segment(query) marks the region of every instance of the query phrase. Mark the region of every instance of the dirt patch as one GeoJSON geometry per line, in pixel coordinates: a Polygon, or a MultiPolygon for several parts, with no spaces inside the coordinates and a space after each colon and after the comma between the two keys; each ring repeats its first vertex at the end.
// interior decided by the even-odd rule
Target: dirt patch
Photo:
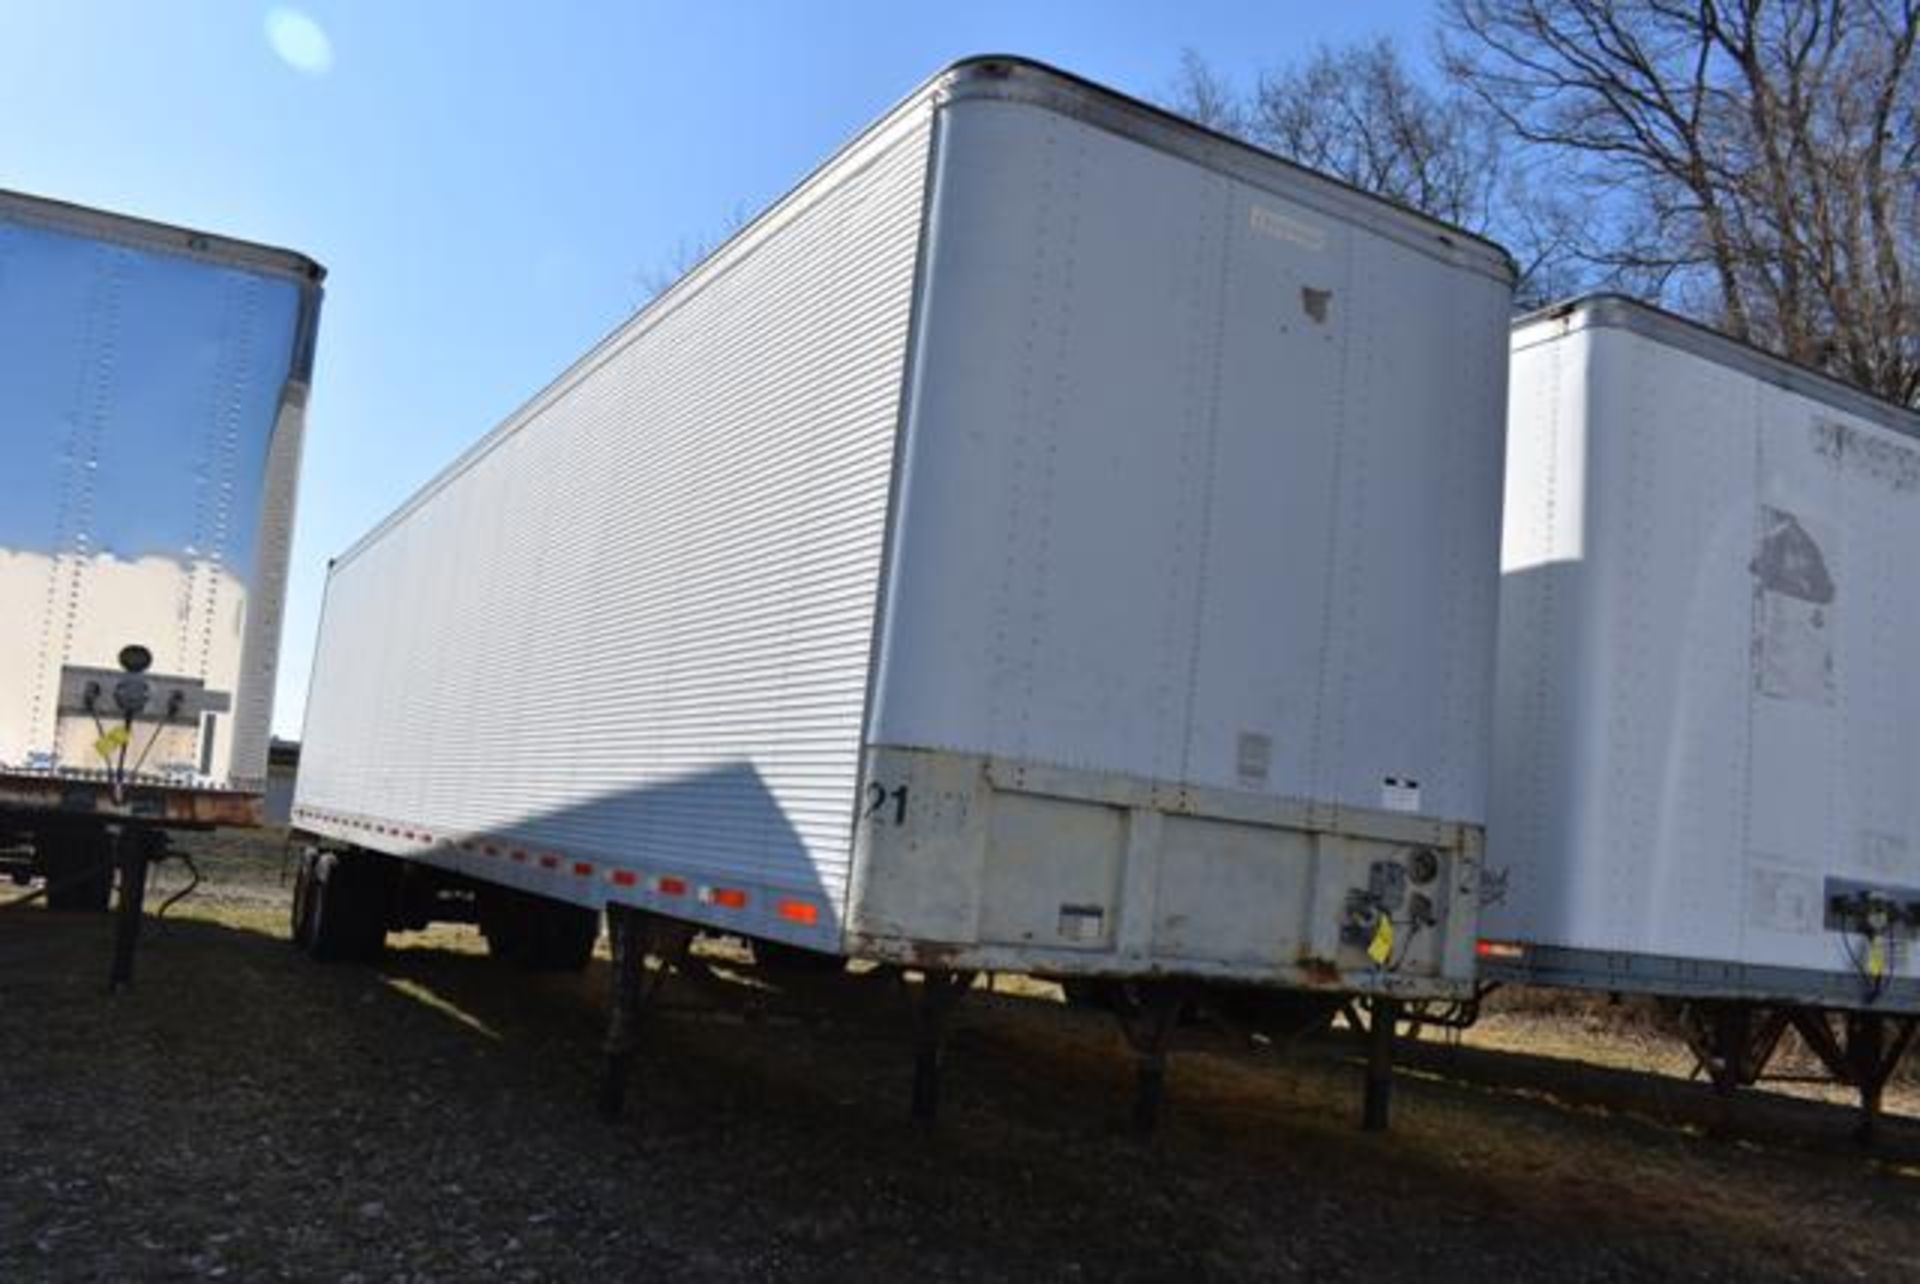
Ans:
{"type": "Polygon", "coordinates": [[[148,936],[134,993],[105,996],[106,923],[30,910],[0,920],[0,1279],[197,1278],[418,1281],[666,1276],[852,1280],[941,1279],[1764,1280],[1904,1277],[1920,1252],[1920,1124],[1896,1116],[1872,1156],[1848,1144],[1849,1112],[1821,1098],[1757,1094],[1729,1121],[1674,1056],[1572,1017],[1504,1011],[1458,1046],[1422,1046],[1400,1081],[1390,1135],[1358,1134],[1358,1049],[1338,1036],[1273,1054],[1197,1030],[1176,1062],[1168,1124],[1150,1146],[1126,1136],[1131,1070],[1111,1023],[1055,1003],[1052,987],[1013,979],[969,998],[952,1044],[942,1123],[930,1133],[908,1126],[907,1002],[888,978],[782,979],[754,971],[740,951],[707,951],[708,975],[674,983],[646,1032],[625,1121],[607,1126],[591,1112],[607,972],[533,977],[499,966],[459,927],[402,937],[380,967],[318,967],[292,951],[273,844],[219,837],[193,845],[208,883],[148,936]]]}

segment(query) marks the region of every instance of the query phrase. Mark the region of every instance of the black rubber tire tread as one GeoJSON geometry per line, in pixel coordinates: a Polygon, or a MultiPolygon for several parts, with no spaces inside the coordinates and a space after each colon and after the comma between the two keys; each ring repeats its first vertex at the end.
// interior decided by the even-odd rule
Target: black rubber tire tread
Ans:
{"type": "Polygon", "coordinates": [[[51,911],[106,914],[110,906],[114,878],[112,837],[101,824],[70,824],[42,831],[35,840],[47,879],[46,905],[51,911]]]}
{"type": "Polygon", "coordinates": [[[482,890],[478,907],[479,924],[492,956],[530,971],[580,972],[591,959],[600,931],[600,915],[597,910],[511,889],[492,887],[482,890]]]}
{"type": "Polygon", "coordinates": [[[542,902],[534,917],[532,947],[522,965],[536,971],[575,972],[583,970],[591,958],[600,933],[600,914],[594,909],[542,898],[534,898],[542,902]]]}
{"type": "Polygon", "coordinates": [[[300,854],[296,867],[290,907],[290,934],[293,944],[303,952],[312,952],[311,935],[317,890],[317,864],[320,852],[316,849],[305,849],[300,854]]]}
{"type": "Polygon", "coordinates": [[[372,853],[355,851],[323,854],[313,871],[303,940],[308,953],[320,962],[366,962],[378,957],[385,945],[387,904],[387,857],[372,853]]]}
{"type": "Polygon", "coordinates": [[[1085,1009],[1105,1011],[1116,1011],[1121,998],[1120,982],[1109,978],[1093,978],[1081,977],[1058,980],[1065,1001],[1069,1006],[1085,1009]]]}
{"type": "Polygon", "coordinates": [[[496,886],[488,886],[478,890],[476,908],[478,925],[493,958],[506,962],[517,962],[524,948],[523,917],[516,902],[519,894],[496,886]]]}

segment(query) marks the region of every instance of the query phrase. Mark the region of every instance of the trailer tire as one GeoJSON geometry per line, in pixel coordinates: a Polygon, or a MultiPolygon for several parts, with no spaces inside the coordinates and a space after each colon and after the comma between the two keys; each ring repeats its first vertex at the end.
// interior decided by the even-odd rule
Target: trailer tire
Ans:
{"type": "Polygon", "coordinates": [[[314,894],[316,889],[316,867],[319,855],[317,849],[307,848],[302,850],[296,866],[290,908],[290,939],[297,949],[310,952],[314,894]]]}
{"type": "Polygon", "coordinates": [[[548,902],[537,917],[531,950],[523,966],[536,971],[579,972],[586,967],[591,958],[600,933],[600,916],[597,910],[561,902],[548,902]]]}
{"type": "Polygon", "coordinates": [[[479,893],[478,922],[492,955],[529,971],[577,972],[586,968],[599,937],[600,917],[598,910],[506,888],[490,887],[479,893]]]}
{"type": "Polygon", "coordinates": [[[103,825],[63,825],[37,834],[36,845],[47,882],[46,902],[49,910],[82,913],[104,913],[109,909],[113,884],[113,842],[103,825]]]}
{"type": "Polygon", "coordinates": [[[296,884],[296,905],[301,907],[295,930],[300,944],[313,959],[323,962],[362,962],[377,959],[385,944],[388,896],[385,857],[363,852],[320,852],[303,861],[301,881],[307,886],[304,897],[296,884]]]}
{"type": "Polygon", "coordinates": [[[1058,981],[1066,1004],[1076,1008],[1105,1011],[1117,1011],[1122,998],[1119,983],[1109,978],[1089,977],[1063,978],[1058,981]]]}
{"type": "Polygon", "coordinates": [[[476,920],[491,956],[502,961],[517,962],[524,949],[523,916],[515,903],[517,895],[502,887],[483,887],[476,894],[476,920]]]}

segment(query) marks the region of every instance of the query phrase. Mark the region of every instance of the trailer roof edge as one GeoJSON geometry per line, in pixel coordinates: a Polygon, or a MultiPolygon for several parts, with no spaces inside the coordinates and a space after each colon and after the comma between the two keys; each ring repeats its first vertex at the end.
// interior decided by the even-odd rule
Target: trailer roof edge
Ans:
{"type": "MultiPolygon", "coordinates": [[[[950,99],[965,96],[969,91],[1001,89],[1018,76],[1043,79],[1092,108],[1089,122],[1135,141],[1262,187],[1260,168],[1304,184],[1339,212],[1371,230],[1488,274],[1511,286],[1518,280],[1518,269],[1510,253],[1491,238],[1306,166],[1240,138],[1219,131],[1149,101],[1137,98],[1036,59],[1016,54],[978,54],[953,61],[921,88],[943,90],[950,99]]],[[[1031,98],[1039,106],[1060,108],[1065,102],[1031,98]]]]}
{"type": "Polygon", "coordinates": [[[0,189],[0,218],[83,234],[89,237],[287,277],[303,283],[319,284],[326,278],[326,269],[317,261],[297,251],[7,189],[0,189]]]}
{"type": "Polygon", "coordinates": [[[1727,335],[1697,321],[1619,293],[1597,292],[1559,301],[1516,318],[1510,327],[1516,349],[1581,329],[1600,328],[1626,330],[1743,373],[1908,436],[1920,438],[1920,412],[1837,378],[1727,335]],[[1559,328],[1550,334],[1530,335],[1526,332],[1557,324],[1559,328]]]}

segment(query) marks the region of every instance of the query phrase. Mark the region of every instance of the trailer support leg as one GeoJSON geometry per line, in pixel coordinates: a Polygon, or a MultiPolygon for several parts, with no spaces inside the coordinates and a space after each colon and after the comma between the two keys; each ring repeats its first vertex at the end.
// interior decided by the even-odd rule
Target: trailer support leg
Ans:
{"type": "Polygon", "coordinates": [[[1851,1011],[1847,1016],[1847,1052],[1852,1070],[1852,1079],[1860,1094],[1861,1114],[1855,1133],[1856,1140],[1864,1147],[1873,1143],[1885,1085],[1912,1043],[1920,1018],[1851,1011]]]}
{"type": "Polygon", "coordinates": [[[1762,1068],[1753,1054],[1753,1008],[1746,1003],[1713,1003],[1705,1008],[1704,1017],[1708,1027],[1702,1049],[1698,1051],[1715,1093],[1724,1098],[1731,1097],[1738,1088],[1750,1085],[1756,1081],[1762,1068]]]}
{"type": "Polygon", "coordinates": [[[1852,1011],[1844,1014],[1844,1039],[1835,1033],[1825,1010],[1799,1007],[1790,1014],[1794,1028],[1836,1081],[1854,1086],[1860,1095],[1860,1117],[1854,1136],[1861,1145],[1871,1145],[1881,1107],[1884,1086],[1920,1031],[1920,1017],[1852,1011]]]}
{"type": "Polygon", "coordinates": [[[1855,1082],[1860,1095],[1861,1111],[1855,1134],[1856,1140],[1864,1146],[1872,1143],[1886,1076],[1882,1069],[1885,1038],[1885,1020],[1877,1014],[1849,1013],[1847,1019],[1848,1052],[1853,1063],[1855,1082]]]}
{"type": "Polygon", "coordinates": [[[623,1112],[641,1020],[663,984],[670,968],[679,965],[692,945],[692,926],[665,920],[641,910],[621,905],[608,905],[607,914],[612,957],[612,994],[599,1101],[600,1114],[609,1119],[618,1118],[623,1112]],[[658,955],[658,966],[651,970],[646,966],[649,951],[658,955]]]}
{"type": "Polygon", "coordinates": [[[1124,1036],[1135,1057],[1136,1089],[1132,1115],[1132,1130],[1141,1137],[1151,1136],[1157,1127],[1165,1094],[1168,1059],[1173,1031],[1188,996],[1185,987],[1165,982],[1138,982],[1118,986],[1113,1006],[1124,1036]]]}
{"type": "Polygon", "coordinates": [[[1362,1130],[1369,1132],[1387,1131],[1390,1119],[1394,1050],[1401,1001],[1387,996],[1376,996],[1364,1005],[1371,1012],[1367,1029],[1368,1045],[1363,1097],[1362,1130]]]}
{"type": "Polygon", "coordinates": [[[119,896],[108,992],[114,993],[132,986],[135,956],[143,913],[152,843],[149,833],[125,824],[109,825],[109,840],[119,878],[119,896]]]}
{"type": "Polygon", "coordinates": [[[914,1001],[914,1073],[911,1103],[911,1117],[916,1123],[931,1124],[939,1112],[940,1081],[947,1025],[951,1014],[972,985],[975,973],[968,971],[928,970],[923,972],[919,994],[914,1001]]]}

